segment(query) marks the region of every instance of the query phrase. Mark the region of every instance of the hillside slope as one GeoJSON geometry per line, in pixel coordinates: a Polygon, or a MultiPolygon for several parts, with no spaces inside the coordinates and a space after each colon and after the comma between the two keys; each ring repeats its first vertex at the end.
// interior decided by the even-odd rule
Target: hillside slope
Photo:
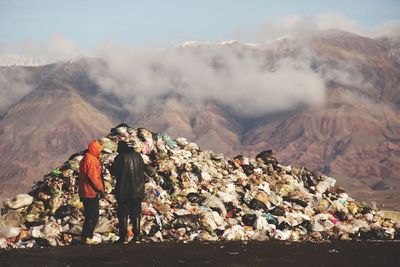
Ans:
{"type": "Polygon", "coordinates": [[[112,124],[110,119],[85,101],[73,88],[59,80],[52,80],[38,87],[17,103],[11,107],[0,122],[0,169],[0,196],[9,196],[17,192],[22,192],[28,190],[33,182],[37,180],[46,170],[59,164],[78,148],[87,146],[88,142],[103,132],[109,130],[112,124]]]}
{"type": "MultiPolygon", "coordinates": [[[[318,106],[299,105],[283,111],[277,111],[259,116],[246,116],[213,99],[199,103],[173,92],[142,113],[135,113],[121,103],[125,94],[103,89],[98,81],[93,76],[93,70],[112,81],[112,70],[106,61],[95,59],[84,59],[44,66],[24,68],[29,75],[28,83],[36,89],[10,108],[0,121],[0,146],[2,153],[0,161],[0,181],[2,194],[6,194],[10,187],[12,192],[17,192],[20,184],[29,184],[50,167],[61,163],[67,154],[85,146],[90,139],[120,122],[124,121],[136,127],[145,127],[155,132],[168,132],[174,137],[185,136],[205,149],[211,149],[231,155],[242,154],[253,156],[259,151],[271,148],[285,164],[308,166],[314,170],[336,177],[355,196],[361,199],[374,200],[396,209],[400,208],[400,90],[400,43],[385,38],[375,39],[344,32],[334,30],[321,33],[304,43],[286,39],[280,40],[275,43],[256,46],[243,45],[237,42],[216,45],[210,58],[205,57],[217,73],[229,73],[229,64],[218,59],[218,53],[232,53],[240,59],[244,55],[260,59],[262,70],[274,72],[275,63],[283,58],[301,63],[308,62],[315,73],[321,76],[326,83],[325,102],[318,106]]],[[[182,50],[203,56],[214,45],[177,47],[182,50]]],[[[8,75],[21,71],[17,66],[0,69],[8,75]]],[[[170,73],[165,69],[155,68],[155,74],[170,73]]]]}

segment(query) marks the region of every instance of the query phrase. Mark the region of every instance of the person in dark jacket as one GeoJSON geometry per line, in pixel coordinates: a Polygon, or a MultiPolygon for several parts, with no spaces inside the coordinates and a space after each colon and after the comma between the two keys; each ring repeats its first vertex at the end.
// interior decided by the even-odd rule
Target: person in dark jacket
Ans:
{"type": "Polygon", "coordinates": [[[144,170],[145,166],[141,155],[128,146],[128,144],[124,141],[119,141],[117,151],[119,154],[114,160],[114,162],[111,167],[111,174],[116,177],[115,195],[117,200],[118,208],[117,212],[119,223],[119,230],[120,242],[127,242],[128,238],[127,236],[128,214],[133,225],[134,239],[135,242],[140,242],[140,237],[141,203],[144,197],[144,189],[145,181],[144,170]]]}

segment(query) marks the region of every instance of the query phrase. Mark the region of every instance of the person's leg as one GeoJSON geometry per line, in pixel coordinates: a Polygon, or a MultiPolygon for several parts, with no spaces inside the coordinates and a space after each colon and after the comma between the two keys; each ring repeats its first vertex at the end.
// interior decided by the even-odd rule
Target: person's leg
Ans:
{"type": "Polygon", "coordinates": [[[142,208],[141,207],[141,199],[133,199],[131,202],[131,219],[133,224],[134,238],[135,241],[140,241],[141,238],[140,233],[140,225],[142,208]]]}
{"type": "Polygon", "coordinates": [[[89,215],[89,217],[88,236],[89,238],[93,238],[93,235],[99,219],[99,199],[97,198],[92,198],[94,199],[90,199],[90,203],[89,208],[90,206],[88,217],[89,215]]]}
{"type": "Polygon", "coordinates": [[[84,210],[83,214],[85,219],[84,220],[83,226],[82,229],[82,238],[84,242],[87,237],[88,237],[89,233],[88,229],[89,223],[89,219],[88,212],[90,208],[90,204],[88,204],[88,200],[83,198],[80,200],[83,202],[84,210]]]}
{"type": "Polygon", "coordinates": [[[84,214],[85,220],[82,229],[82,237],[85,242],[86,237],[87,238],[93,238],[93,234],[98,221],[99,215],[99,200],[96,198],[82,198],[82,201],[84,205],[84,214]]]}
{"type": "Polygon", "coordinates": [[[128,214],[129,212],[127,204],[125,201],[118,201],[118,206],[117,213],[119,225],[119,233],[120,241],[123,242],[128,238],[127,234],[128,220],[128,214]]]}

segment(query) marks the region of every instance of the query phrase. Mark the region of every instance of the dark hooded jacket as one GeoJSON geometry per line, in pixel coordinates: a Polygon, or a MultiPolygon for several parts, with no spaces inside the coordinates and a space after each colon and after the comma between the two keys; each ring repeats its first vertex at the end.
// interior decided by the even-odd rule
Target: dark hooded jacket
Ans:
{"type": "Polygon", "coordinates": [[[140,154],[136,152],[131,148],[124,142],[119,142],[118,146],[118,150],[119,155],[114,159],[114,162],[111,167],[111,174],[116,177],[116,182],[115,193],[117,200],[126,200],[134,198],[137,199],[142,199],[144,196],[144,187],[145,183],[144,170],[144,163],[142,158],[140,154]]]}

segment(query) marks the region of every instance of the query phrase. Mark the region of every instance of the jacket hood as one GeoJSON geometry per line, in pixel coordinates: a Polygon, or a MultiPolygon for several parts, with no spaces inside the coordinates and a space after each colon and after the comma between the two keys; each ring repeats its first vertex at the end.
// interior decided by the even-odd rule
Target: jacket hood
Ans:
{"type": "Polygon", "coordinates": [[[120,141],[118,142],[117,151],[119,154],[131,152],[130,151],[128,144],[124,141],[120,141]]]}
{"type": "Polygon", "coordinates": [[[97,141],[92,141],[88,146],[88,150],[87,152],[92,155],[96,157],[97,158],[99,157],[102,150],[102,145],[97,141]]]}

